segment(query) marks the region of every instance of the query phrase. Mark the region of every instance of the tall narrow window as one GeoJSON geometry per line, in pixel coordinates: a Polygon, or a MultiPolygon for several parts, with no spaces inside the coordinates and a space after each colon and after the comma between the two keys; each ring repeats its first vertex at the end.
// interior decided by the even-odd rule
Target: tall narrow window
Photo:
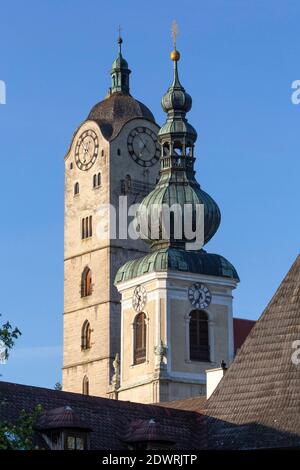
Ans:
{"type": "Polygon", "coordinates": [[[92,294],[92,276],[91,271],[87,266],[82,273],[81,284],[81,297],[86,297],[92,294]]]}
{"type": "Polygon", "coordinates": [[[125,184],[126,192],[130,192],[132,187],[132,181],[131,176],[127,174],[125,178],[125,184]]]}
{"type": "Polygon", "coordinates": [[[88,227],[88,236],[91,237],[92,237],[92,216],[89,216],[88,227]]]}
{"type": "Polygon", "coordinates": [[[84,239],[92,237],[92,216],[90,216],[83,218],[81,221],[81,235],[82,239],[84,239]]]}
{"type": "Polygon", "coordinates": [[[197,310],[193,310],[190,315],[190,323],[189,327],[190,339],[190,359],[198,361],[209,362],[210,360],[209,346],[208,325],[208,319],[206,311],[197,310]]]}
{"type": "Polygon", "coordinates": [[[97,188],[101,186],[101,173],[99,172],[98,174],[94,174],[93,177],[93,188],[97,188]]]}
{"type": "Polygon", "coordinates": [[[74,195],[78,195],[79,193],[79,184],[77,181],[74,186],[74,195]]]}
{"type": "Polygon", "coordinates": [[[145,313],[141,312],[136,316],[134,324],[134,364],[138,364],[142,363],[146,361],[146,342],[147,330],[146,317],[145,313]]]}
{"type": "Polygon", "coordinates": [[[82,384],[82,393],[85,395],[89,395],[89,381],[87,376],[84,376],[82,384]]]}
{"type": "Polygon", "coordinates": [[[91,329],[90,324],[88,320],[86,320],[83,324],[81,334],[81,348],[84,350],[89,349],[91,346],[91,329]]]}

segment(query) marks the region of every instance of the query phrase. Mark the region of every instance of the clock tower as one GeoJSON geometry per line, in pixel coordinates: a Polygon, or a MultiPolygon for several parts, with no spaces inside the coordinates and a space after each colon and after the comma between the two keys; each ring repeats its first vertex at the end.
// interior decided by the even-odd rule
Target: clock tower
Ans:
{"type": "Polygon", "coordinates": [[[143,255],[149,250],[141,240],[133,240],[127,237],[120,219],[120,197],[126,200],[127,206],[138,202],[153,189],[158,175],[159,145],[157,139],[158,127],[150,110],[130,94],[130,70],[121,50],[122,39],[118,38],[119,50],[111,70],[111,87],[105,99],[94,106],[89,113],[87,118],[76,130],[65,158],[65,231],[64,254],[64,335],[63,390],[107,397],[114,371],[113,363],[120,350],[120,296],[114,285],[114,279],[118,268],[127,261],[143,255]],[[121,228],[123,235],[119,236],[121,228]]]}
{"type": "Polygon", "coordinates": [[[118,271],[115,284],[122,296],[121,329],[121,367],[118,394],[119,399],[150,403],[180,399],[205,394],[207,369],[218,367],[223,360],[229,365],[233,358],[233,340],[232,293],[239,280],[236,270],[230,262],[220,255],[209,253],[202,248],[192,249],[191,238],[186,236],[184,228],[188,222],[185,207],[190,206],[190,222],[194,228],[198,218],[198,206],[203,209],[203,239],[205,244],[213,237],[220,224],[220,211],[216,203],[200,186],[195,177],[194,164],[195,160],[194,149],[197,133],[187,120],[186,113],[191,109],[192,100],[180,83],[178,71],[179,52],[175,48],[171,54],[174,66],[173,82],[162,100],[162,106],[167,115],[167,120],[157,134],[161,148],[160,163],[160,177],[156,186],[143,200],[139,208],[136,221],[141,236],[150,248],[150,252],[124,264],[118,271]],[[171,208],[175,206],[180,209],[178,217],[170,217],[168,234],[164,226],[164,207],[171,208]],[[157,217],[152,217],[154,206],[157,217]]]}

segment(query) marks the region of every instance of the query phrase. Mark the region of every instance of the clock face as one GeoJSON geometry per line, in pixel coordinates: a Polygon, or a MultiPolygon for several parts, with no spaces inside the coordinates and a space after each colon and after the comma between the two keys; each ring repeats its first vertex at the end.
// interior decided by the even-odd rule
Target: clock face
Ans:
{"type": "Polygon", "coordinates": [[[195,308],[199,308],[203,309],[208,307],[211,301],[212,296],[209,290],[204,284],[196,283],[195,282],[188,290],[188,297],[191,303],[195,308]]]}
{"type": "Polygon", "coordinates": [[[139,312],[143,310],[145,306],[147,299],[147,294],[146,290],[143,286],[139,285],[134,290],[134,292],[132,302],[133,307],[135,311],[139,312]]]}
{"type": "Polygon", "coordinates": [[[155,164],[159,160],[160,156],[160,147],[158,143],[156,134],[151,130],[145,127],[137,127],[131,131],[128,137],[127,143],[128,151],[130,155],[136,163],[144,167],[149,167],[155,164]]]}
{"type": "Polygon", "coordinates": [[[96,160],[98,155],[99,146],[97,134],[92,130],[85,130],[80,136],[77,141],[75,149],[75,160],[78,168],[84,171],[88,170],[92,167],[96,160]]]}

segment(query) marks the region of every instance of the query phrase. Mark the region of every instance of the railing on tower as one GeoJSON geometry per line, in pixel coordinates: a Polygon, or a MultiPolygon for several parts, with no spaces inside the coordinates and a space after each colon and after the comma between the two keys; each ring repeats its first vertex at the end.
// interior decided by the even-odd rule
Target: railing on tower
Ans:
{"type": "Polygon", "coordinates": [[[121,194],[124,195],[128,195],[128,194],[145,197],[147,195],[154,189],[155,185],[151,183],[143,181],[138,180],[134,180],[130,178],[126,178],[122,180],[121,181],[121,194]]]}

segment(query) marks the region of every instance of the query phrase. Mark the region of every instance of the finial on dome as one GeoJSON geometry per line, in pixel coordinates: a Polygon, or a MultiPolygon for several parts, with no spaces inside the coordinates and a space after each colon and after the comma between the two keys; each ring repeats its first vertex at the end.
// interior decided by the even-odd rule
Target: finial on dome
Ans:
{"type": "Polygon", "coordinates": [[[119,24],[118,31],[118,38],[119,52],[121,55],[121,48],[123,40],[121,36],[121,27],[119,24]]]}
{"type": "Polygon", "coordinates": [[[121,25],[118,28],[118,40],[119,50],[118,55],[112,65],[112,68],[110,73],[112,78],[112,84],[110,90],[109,97],[113,93],[117,92],[121,92],[129,94],[129,75],[131,72],[128,67],[127,61],[123,58],[121,50],[121,45],[122,47],[123,40],[121,36],[121,25]]]}
{"type": "Polygon", "coordinates": [[[176,61],[176,62],[180,60],[180,54],[178,50],[177,52],[176,44],[178,32],[178,25],[175,19],[172,24],[172,29],[171,27],[173,42],[173,46],[174,48],[170,55],[172,61],[176,61]]]}

